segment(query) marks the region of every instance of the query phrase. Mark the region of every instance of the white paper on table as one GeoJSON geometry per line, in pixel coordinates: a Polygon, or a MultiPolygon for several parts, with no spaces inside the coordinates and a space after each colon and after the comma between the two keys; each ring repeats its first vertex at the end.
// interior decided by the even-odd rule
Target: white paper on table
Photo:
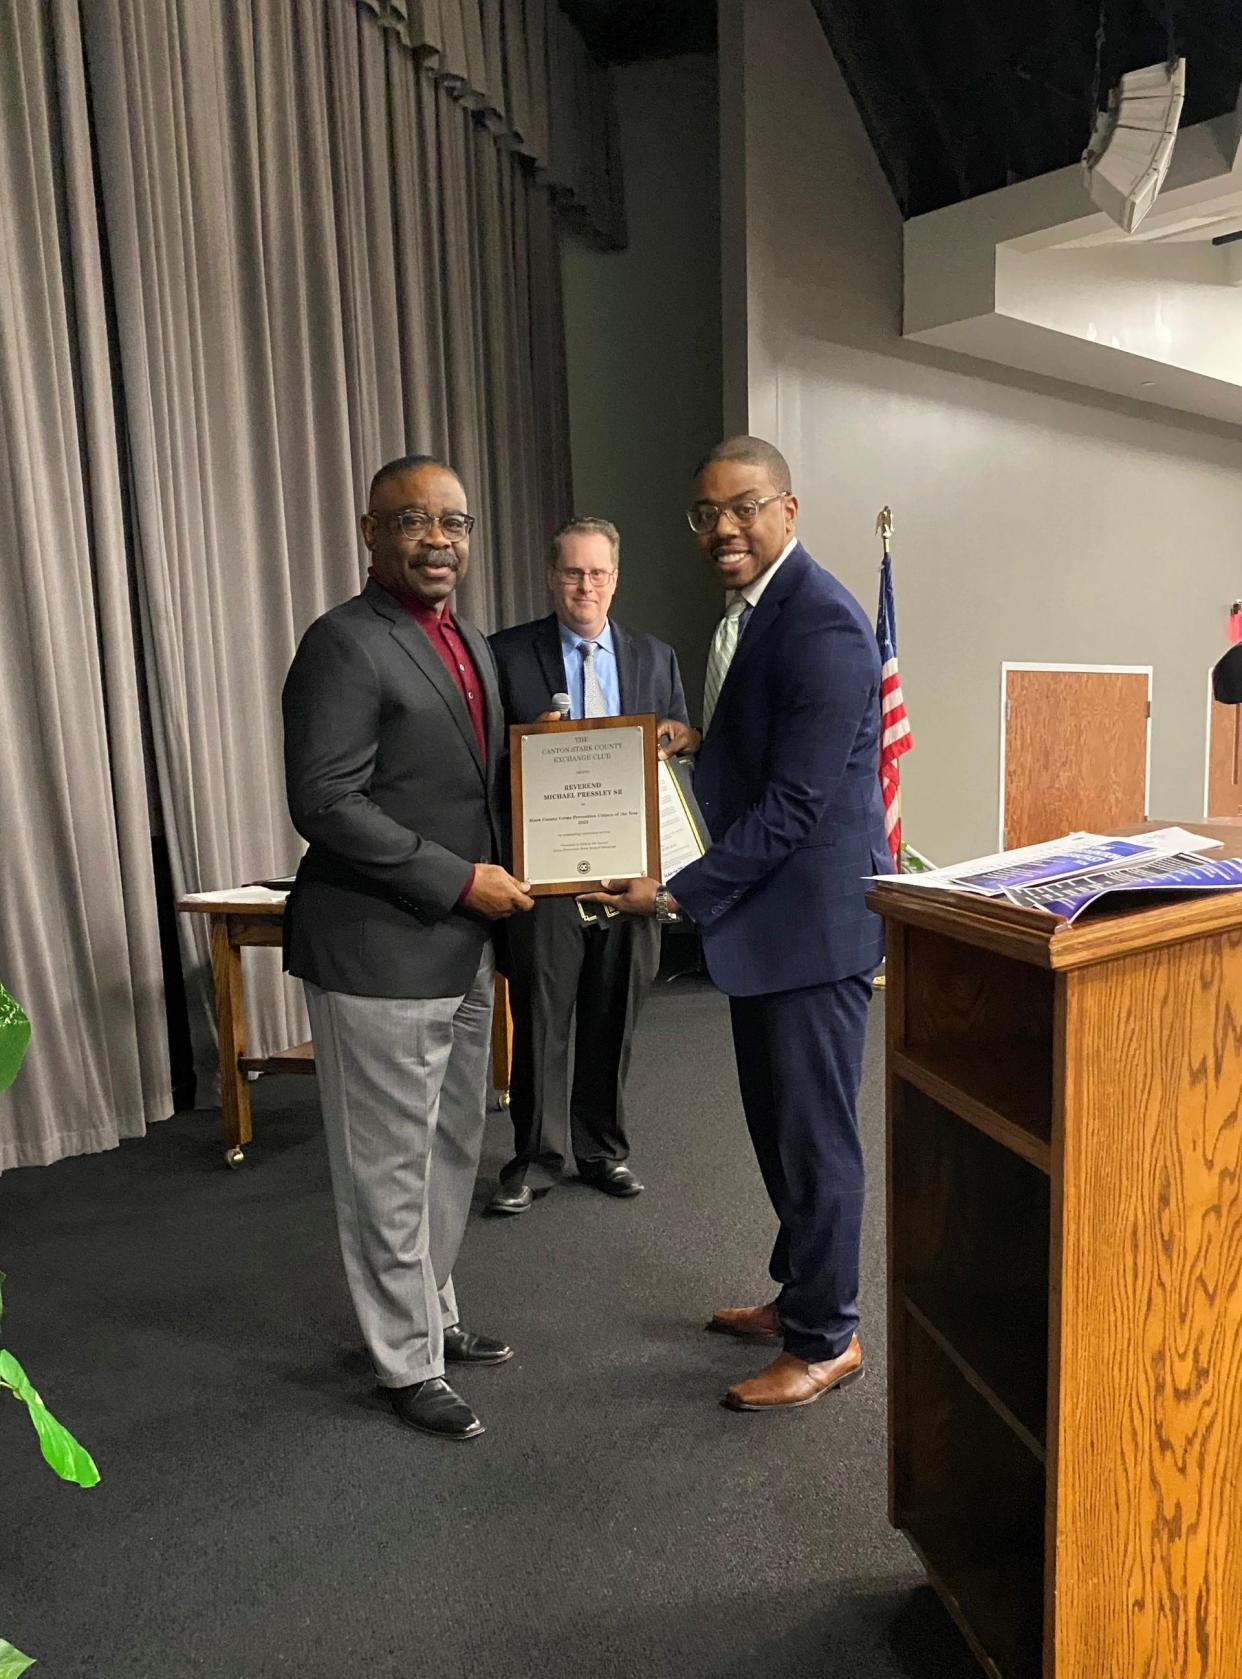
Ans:
{"type": "Polygon", "coordinates": [[[215,903],[234,903],[266,906],[284,904],[289,892],[256,885],[251,885],[205,892],[186,894],[181,901],[183,905],[209,905],[215,903]]]}
{"type": "Polygon", "coordinates": [[[1176,826],[1172,826],[1135,837],[1147,843],[1158,842],[1155,855],[1171,855],[1186,852],[1198,853],[1220,848],[1223,842],[1176,826]]]}
{"type": "MultiPolygon", "coordinates": [[[[934,870],[907,875],[875,875],[866,878],[904,887],[962,890],[964,878],[1102,845],[1121,836],[1107,836],[1085,831],[1076,831],[1053,840],[969,860],[934,870]]],[[[1151,859],[1190,852],[1200,853],[1221,847],[1221,841],[1174,826],[1125,837],[1128,843],[1141,849],[1141,857],[1151,859]]],[[[1066,877],[1082,870],[1066,869],[1066,877]]],[[[1120,859],[1115,866],[1124,866],[1120,859]]]]}
{"type": "Polygon", "coordinates": [[[866,878],[904,886],[931,886],[949,890],[963,874],[974,874],[998,867],[1039,860],[1067,849],[1077,849],[1102,843],[1105,836],[1083,831],[1076,831],[1056,840],[986,855],[931,870],[909,874],[890,874],[870,876],[866,878]]]}

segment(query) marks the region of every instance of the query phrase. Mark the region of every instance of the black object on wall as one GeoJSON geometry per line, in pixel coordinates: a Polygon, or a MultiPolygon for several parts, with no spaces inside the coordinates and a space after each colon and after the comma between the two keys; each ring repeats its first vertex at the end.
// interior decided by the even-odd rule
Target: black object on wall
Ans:
{"type": "Polygon", "coordinates": [[[1230,647],[1214,666],[1212,674],[1212,687],[1214,698],[1220,703],[1233,705],[1242,704],[1242,642],[1230,647]]]}

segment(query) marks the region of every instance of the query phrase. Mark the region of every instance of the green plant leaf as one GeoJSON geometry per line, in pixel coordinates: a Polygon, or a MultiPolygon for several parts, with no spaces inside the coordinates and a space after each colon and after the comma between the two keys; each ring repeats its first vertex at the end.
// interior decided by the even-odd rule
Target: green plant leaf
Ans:
{"type": "Polygon", "coordinates": [[[24,1400],[31,1394],[37,1401],[38,1397],[24,1371],[13,1355],[0,1347],[0,1382],[12,1389],[17,1396],[24,1400]]]}
{"type": "Polygon", "coordinates": [[[900,848],[898,867],[898,873],[911,874],[931,871],[936,867],[925,855],[912,846],[903,842],[900,848]]]}
{"type": "Polygon", "coordinates": [[[28,1406],[31,1419],[39,1436],[41,1449],[45,1460],[58,1476],[81,1487],[89,1488],[99,1484],[100,1474],[89,1452],[47,1410],[40,1401],[28,1406]]]}
{"type": "Polygon", "coordinates": [[[20,1365],[6,1350],[0,1349],[0,1383],[10,1388],[25,1404],[38,1436],[43,1457],[56,1474],[65,1480],[85,1488],[99,1484],[100,1474],[90,1454],[48,1411],[20,1365]]]}
{"type": "Polygon", "coordinates": [[[34,1659],[23,1654],[7,1641],[0,1637],[0,1679],[19,1679],[34,1663],[34,1659]]]}
{"type": "Polygon", "coordinates": [[[7,1089],[17,1075],[30,1039],[30,1022],[22,1009],[0,984],[0,1091],[7,1089]]]}

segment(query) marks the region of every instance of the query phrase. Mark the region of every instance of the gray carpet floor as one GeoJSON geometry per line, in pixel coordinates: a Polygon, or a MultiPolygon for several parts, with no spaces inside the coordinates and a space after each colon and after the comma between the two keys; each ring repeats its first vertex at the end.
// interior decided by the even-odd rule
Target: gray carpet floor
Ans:
{"type": "MultiPolygon", "coordinates": [[[[631,1087],[634,1160],[648,1193],[623,1203],[568,1182],[519,1219],[472,1219],[456,1279],[465,1325],[510,1338],[518,1356],[458,1380],[488,1427],[482,1440],[450,1446],[403,1430],[370,1385],[340,1273],[312,1080],[269,1079],[256,1086],[256,1142],[239,1173],[223,1169],[216,1114],[184,1114],[116,1151],[0,1179],[0,1264],[7,1273],[5,1339],[53,1408],[95,1453],[104,1481],[90,1493],[60,1485],[40,1463],[34,1436],[16,1404],[0,1406],[0,1634],[40,1659],[38,1679],[276,1679],[654,1676],[807,1679],[975,1679],[978,1670],[885,1514],[881,1002],[874,1008],[862,1109],[870,1173],[862,1323],[869,1378],[844,1393],[781,1416],[738,1416],[717,1404],[726,1386],[771,1356],[701,1332],[715,1306],[767,1299],[766,1258],[774,1229],[739,1111],[725,1000],[695,979],[659,987],[642,1021],[631,1087]]],[[[479,1204],[506,1152],[508,1120],[499,1110],[490,1117],[479,1204]]]]}

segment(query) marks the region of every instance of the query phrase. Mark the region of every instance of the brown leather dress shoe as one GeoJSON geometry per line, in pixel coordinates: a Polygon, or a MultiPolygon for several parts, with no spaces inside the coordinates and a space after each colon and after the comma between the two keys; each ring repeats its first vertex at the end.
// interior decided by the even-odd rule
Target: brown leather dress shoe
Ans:
{"type": "Polygon", "coordinates": [[[722,1402],[728,1408],[745,1411],[798,1407],[812,1403],[825,1393],[847,1386],[863,1377],[865,1365],[856,1335],[842,1354],[832,1360],[810,1363],[784,1351],[759,1375],[730,1387],[722,1402]]]}
{"type": "Polygon", "coordinates": [[[761,1306],[722,1309],[715,1313],[705,1327],[708,1331],[725,1334],[741,1339],[767,1345],[780,1345],[782,1337],[775,1301],[761,1306]]]}

